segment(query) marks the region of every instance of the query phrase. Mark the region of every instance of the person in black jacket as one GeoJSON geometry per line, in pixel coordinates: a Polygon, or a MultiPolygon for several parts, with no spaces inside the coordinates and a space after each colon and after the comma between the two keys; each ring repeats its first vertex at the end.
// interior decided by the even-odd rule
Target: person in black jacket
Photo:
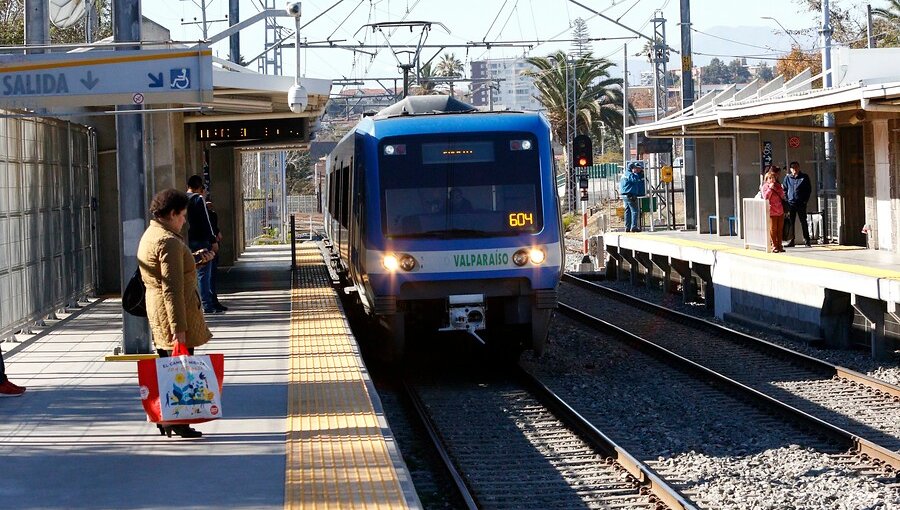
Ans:
{"type": "MultiPolygon", "coordinates": [[[[215,307],[223,311],[227,311],[228,307],[222,305],[218,298],[217,291],[217,271],[219,258],[218,249],[214,252],[215,256],[210,263],[210,288],[215,307]]],[[[212,202],[206,201],[207,212],[214,235],[215,233],[217,245],[220,243],[223,237],[218,225],[218,216],[215,210],[212,202]]]]}
{"type": "MultiPolygon", "coordinates": [[[[218,252],[218,241],[211,224],[207,210],[205,196],[205,186],[201,175],[192,175],[187,181],[189,202],[187,207],[188,237],[188,244],[192,252],[205,249],[214,252],[218,252]]],[[[215,314],[225,312],[224,308],[217,304],[212,293],[211,282],[213,267],[206,262],[197,267],[198,284],[203,310],[207,314],[215,314]]]]}
{"type": "MultiPolygon", "coordinates": [[[[810,245],[810,240],[807,216],[807,204],[812,191],[809,177],[799,169],[799,164],[796,160],[790,163],[788,175],[784,178],[783,185],[785,192],[787,203],[787,215],[786,220],[792,227],[795,223],[795,219],[799,216],[805,244],[808,248],[810,245]]],[[[795,246],[795,241],[796,235],[787,245],[789,248],[795,246]]]]}

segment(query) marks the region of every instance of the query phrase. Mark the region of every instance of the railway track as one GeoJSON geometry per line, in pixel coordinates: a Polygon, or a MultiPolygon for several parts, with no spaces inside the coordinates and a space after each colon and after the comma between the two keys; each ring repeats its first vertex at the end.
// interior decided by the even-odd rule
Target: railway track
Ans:
{"type": "Polygon", "coordinates": [[[564,313],[573,316],[603,315],[603,321],[588,321],[606,329],[622,328],[634,333],[657,348],[682,357],[783,404],[787,408],[827,425],[856,444],[857,450],[900,471],[900,388],[864,375],[703,320],[685,315],[570,275],[565,275],[560,290],[560,302],[565,306],[564,313]]]}
{"type": "Polygon", "coordinates": [[[668,482],[702,508],[838,508],[842,504],[879,503],[900,504],[900,487],[893,471],[872,458],[850,436],[824,422],[812,418],[747,387],[647,343],[624,330],[595,323],[594,319],[563,305],[554,325],[555,349],[563,347],[571,351],[562,367],[557,360],[540,359],[526,360],[528,367],[617,443],[658,472],[668,482]]]}
{"type": "Polygon", "coordinates": [[[521,369],[515,369],[508,375],[496,374],[452,382],[431,383],[412,381],[405,383],[408,395],[469,508],[586,508],[683,509],[696,508],[693,504],[669,486],[649,468],[611,441],[539,382],[521,369]]]}

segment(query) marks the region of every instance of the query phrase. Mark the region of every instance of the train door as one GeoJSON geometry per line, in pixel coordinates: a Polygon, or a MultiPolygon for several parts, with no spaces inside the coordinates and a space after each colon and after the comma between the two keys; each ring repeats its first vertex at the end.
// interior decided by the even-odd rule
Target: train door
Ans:
{"type": "Polygon", "coordinates": [[[353,187],[351,198],[350,243],[350,268],[354,281],[360,281],[359,276],[364,271],[363,264],[365,258],[366,220],[366,209],[365,190],[366,186],[364,158],[358,157],[361,144],[357,143],[355,156],[351,161],[353,187]]]}

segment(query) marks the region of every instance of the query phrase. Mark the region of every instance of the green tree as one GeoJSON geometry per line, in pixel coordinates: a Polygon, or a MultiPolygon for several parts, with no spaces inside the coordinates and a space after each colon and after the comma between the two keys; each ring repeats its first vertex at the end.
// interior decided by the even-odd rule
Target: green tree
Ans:
{"type": "Polygon", "coordinates": [[[770,81],[774,78],[774,74],[773,69],[766,63],[764,62],[760,64],[757,73],[757,77],[761,80],[766,82],[770,81]]]}
{"type": "Polygon", "coordinates": [[[728,70],[730,75],[728,83],[747,83],[752,79],[749,71],[740,59],[733,59],[728,66],[728,70]]]}
{"type": "Polygon", "coordinates": [[[464,67],[461,61],[452,53],[444,53],[437,65],[434,71],[434,76],[449,77],[462,77],[463,75],[464,67]]]}
{"type": "Polygon", "coordinates": [[[313,180],[312,162],[308,151],[287,151],[285,167],[286,175],[286,185],[288,195],[310,195],[315,194],[315,184],[313,180]]]}
{"type": "Polygon", "coordinates": [[[717,58],[713,58],[708,65],[701,69],[701,79],[703,84],[725,84],[731,82],[731,72],[728,66],[719,59],[717,58]]]}
{"type": "Polygon", "coordinates": [[[885,8],[872,8],[873,22],[875,26],[875,32],[882,34],[879,44],[881,46],[893,47],[900,46],[900,0],[888,0],[888,6],[885,8]]]}
{"type": "MultiPolygon", "coordinates": [[[[565,141],[567,112],[573,111],[570,104],[570,87],[574,85],[574,110],[576,117],[577,134],[589,134],[595,142],[601,140],[604,131],[613,133],[621,138],[623,125],[622,106],[623,102],[622,79],[610,77],[610,70],[615,64],[605,58],[594,58],[590,53],[570,61],[566,53],[559,51],[546,57],[530,57],[525,60],[536,69],[523,71],[524,75],[532,77],[538,93],[537,98],[544,108],[556,140],[565,141]]],[[[574,192],[574,186],[567,186],[570,203],[574,192]]],[[[629,107],[630,118],[636,118],[635,109],[629,107]]]]}
{"type": "Polygon", "coordinates": [[[573,41],[571,51],[572,56],[581,57],[592,53],[590,37],[587,25],[583,19],[579,17],[574,20],[572,26],[572,37],[573,41]]]}
{"type": "MultiPolygon", "coordinates": [[[[832,38],[834,42],[854,48],[864,48],[867,44],[867,32],[866,9],[859,6],[865,2],[833,0],[830,4],[830,16],[833,33],[832,38]]],[[[822,0],[794,0],[800,7],[800,14],[806,14],[810,12],[822,13],[822,0]]],[[[791,33],[802,34],[806,31],[801,30],[797,31],[791,30],[791,33]]],[[[810,29],[810,32],[816,32],[819,27],[810,29]]]]}
{"type": "Polygon", "coordinates": [[[433,78],[436,76],[433,70],[430,61],[420,67],[418,73],[417,84],[414,90],[409,91],[411,95],[433,95],[437,93],[435,89],[436,84],[433,78]]]}
{"type": "MultiPolygon", "coordinates": [[[[24,0],[0,0],[0,45],[21,45],[25,44],[24,31],[24,0]]],[[[50,41],[54,44],[75,44],[85,42],[84,32],[87,20],[86,17],[69,28],[61,29],[51,25],[50,30],[50,41]]],[[[99,15],[99,24],[94,31],[94,40],[98,40],[112,35],[111,4],[108,0],[92,0],[95,10],[99,15]]]]}

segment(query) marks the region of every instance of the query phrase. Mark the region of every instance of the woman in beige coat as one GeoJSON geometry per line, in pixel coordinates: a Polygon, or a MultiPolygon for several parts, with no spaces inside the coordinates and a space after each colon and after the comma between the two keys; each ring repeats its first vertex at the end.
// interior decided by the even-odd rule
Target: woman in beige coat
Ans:
{"type": "MultiPolygon", "coordinates": [[[[145,298],[148,318],[154,344],[160,357],[170,357],[176,342],[184,344],[192,354],[195,347],[205,344],[212,336],[205,322],[201,307],[198,291],[196,264],[208,263],[215,254],[204,249],[193,255],[180,234],[185,223],[188,200],[186,193],[173,189],[167,189],[154,196],[149,209],[153,217],[139,244],[137,256],[142,278],[146,288],[145,298]]],[[[158,426],[161,434],[169,436],[173,433],[183,437],[201,437],[201,433],[186,425],[158,426]]]]}

